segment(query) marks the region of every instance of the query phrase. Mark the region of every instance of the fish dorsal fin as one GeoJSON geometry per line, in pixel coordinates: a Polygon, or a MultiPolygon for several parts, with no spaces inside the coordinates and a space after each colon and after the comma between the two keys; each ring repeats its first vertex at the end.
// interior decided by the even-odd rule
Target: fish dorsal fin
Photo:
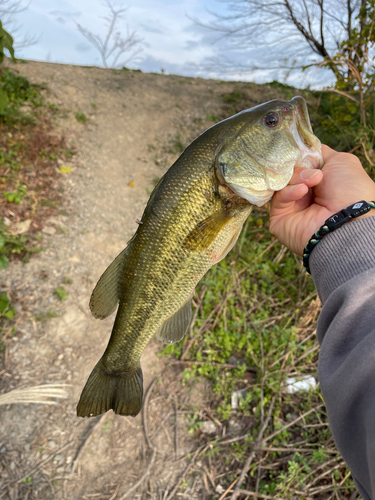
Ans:
{"type": "Polygon", "coordinates": [[[124,263],[127,246],[115,259],[109,266],[100,278],[93,291],[91,296],[89,305],[91,312],[96,319],[104,319],[114,312],[119,301],[119,292],[118,287],[119,277],[124,263]]]}
{"type": "Polygon", "coordinates": [[[166,320],[160,328],[157,334],[157,339],[161,341],[166,344],[173,344],[183,339],[190,325],[192,317],[192,310],[191,306],[192,298],[189,298],[181,308],[166,320]]]}
{"type": "Polygon", "coordinates": [[[233,217],[230,210],[224,208],[217,211],[202,221],[189,233],[184,242],[184,247],[196,252],[202,252],[210,246],[225,226],[231,219],[233,217]]]}

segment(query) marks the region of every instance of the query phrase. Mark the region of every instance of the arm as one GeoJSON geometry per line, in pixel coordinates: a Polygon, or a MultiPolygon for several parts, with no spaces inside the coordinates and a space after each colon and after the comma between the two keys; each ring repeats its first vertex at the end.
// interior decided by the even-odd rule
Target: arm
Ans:
{"type": "MultiPolygon", "coordinates": [[[[355,478],[360,494],[366,499],[375,498],[375,217],[375,210],[371,210],[367,215],[350,222],[321,240],[311,254],[310,265],[313,279],[323,306],[318,322],[317,333],[321,348],[319,360],[319,379],[329,418],[330,424],[337,446],[355,478]]],[[[351,155],[337,153],[324,146],[323,152],[325,163],[322,172],[307,171],[310,177],[306,179],[301,178],[301,170],[296,171],[290,186],[275,194],[271,207],[271,231],[281,241],[294,251],[301,254],[308,240],[330,215],[361,199],[375,200],[375,185],[363,170],[358,160],[351,155]]]]}
{"type": "Polygon", "coordinates": [[[317,327],[317,336],[321,346],[318,370],[320,385],[327,409],[330,424],[337,446],[348,465],[357,484],[358,489],[364,499],[375,498],[375,216],[353,223],[349,223],[333,233],[325,236],[313,251],[310,258],[310,266],[315,285],[323,304],[317,327]]]}

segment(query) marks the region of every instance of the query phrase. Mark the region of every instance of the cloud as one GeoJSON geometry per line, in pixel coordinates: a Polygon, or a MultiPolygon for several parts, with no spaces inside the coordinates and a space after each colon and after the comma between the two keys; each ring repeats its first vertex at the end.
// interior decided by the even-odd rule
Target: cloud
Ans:
{"type": "MultiPolygon", "coordinates": [[[[131,67],[139,67],[144,71],[160,72],[162,67],[167,73],[210,78],[267,81],[277,78],[283,79],[287,76],[270,69],[285,52],[282,43],[277,45],[272,53],[269,48],[258,47],[255,50],[234,44],[219,32],[204,28],[190,19],[195,18],[204,23],[210,23],[214,18],[209,11],[224,15],[228,12],[228,2],[215,0],[134,0],[126,13],[126,18],[118,28],[124,32],[128,24],[130,31],[136,30],[138,36],[142,38],[144,50],[138,58],[127,65],[131,67]],[[255,66],[265,67],[263,71],[248,69],[255,66]]],[[[79,20],[81,25],[86,27],[103,37],[108,32],[102,16],[109,16],[104,0],[39,0],[34,0],[25,12],[20,13],[17,18],[25,32],[44,34],[37,44],[22,50],[22,57],[40,60],[46,60],[48,52],[50,60],[73,64],[85,65],[102,64],[99,54],[82,36],[76,28],[75,20],[79,20]]],[[[307,74],[296,71],[288,77],[288,81],[295,85],[319,82],[318,73],[307,74]]],[[[117,5],[122,6],[122,0],[117,0],[117,5]]]]}
{"type": "Polygon", "coordinates": [[[57,11],[50,11],[49,14],[56,16],[67,17],[67,18],[80,16],[83,13],[81,12],[75,12],[57,11]]]}
{"type": "Polygon", "coordinates": [[[151,25],[151,24],[152,23],[148,24],[139,23],[139,26],[143,28],[146,32],[149,32],[159,34],[164,34],[165,32],[164,30],[151,25]]]}
{"type": "Polygon", "coordinates": [[[92,48],[89,44],[82,42],[75,44],[75,50],[82,53],[90,51],[92,48]]]}
{"type": "Polygon", "coordinates": [[[196,40],[187,40],[185,43],[184,48],[187,50],[191,50],[195,49],[200,46],[201,46],[201,42],[196,40]]]}

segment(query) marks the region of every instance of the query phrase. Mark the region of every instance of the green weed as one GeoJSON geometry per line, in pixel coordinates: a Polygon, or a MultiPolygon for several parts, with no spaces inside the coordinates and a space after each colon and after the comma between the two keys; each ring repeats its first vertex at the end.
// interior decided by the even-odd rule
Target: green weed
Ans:
{"type": "Polygon", "coordinates": [[[26,124],[34,122],[33,109],[40,107],[44,103],[41,93],[41,87],[30,83],[27,78],[16,74],[9,70],[2,70],[0,73],[0,88],[2,104],[0,108],[0,120],[4,123],[14,124],[15,123],[21,123],[26,124]],[[32,107],[27,111],[20,109],[27,102],[32,107]]]}
{"type": "Polygon", "coordinates": [[[40,200],[40,204],[42,207],[46,207],[57,208],[59,203],[58,202],[58,201],[51,199],[40,200]]]}
{"type": "Polygon", "coordinates": [[[42,322],[47,320],[53,318],[59,317],[59,315],[55,310],[51,309],[50,310],[37,313],[34,317],[36,321],[42,322]]]}
{"type": "Polygon", "coordinates": [[[87,124],[85,123],[89,120],[88,119],[84,113],[77,112],[75,115],[77,121],[82,124],[87,124]]]}
{"type": "Polygon", "coordinates": [[[169,153],[174,154],[179,154],[183,152],[185,148],[185,146],[182,141],[180,134],[176,134],[175,136],[171,137],[170,142],[169,153]]]}
{"type": "Polygon", "coordinates": [[[0,297],[0,318],[7,318],[13,320],[16,312],[11,306],[10,300],[7,295],[6,293],[2,293],[0,297]]]}
{"type": "Polygon", "coordinates": [[[206,118],[207,121],[210,121],[215,123],[219,121],[219,118],[214,114],[208,114],[206,118]]]}
{"type": "Polygon", "coordinates": [[[237,104],[241,101],[243,97],[243,93],[239,90],[237,89],[233,91],[224,95],[224,100],[225,100],[227,104],[237,104]]]}
{"type": "MultiPolygon", "coordinates": [[[[287,393],[285,386],[287,377],[305,374],[316,376],[317,369],[318,345],[314,334],[319,307],[311,277],[304,272],[300,260],[267,232],[268,215],[266,210],[260,210],[249,218],[234,250],[222,261],[209,271],[196,289],[196,319],[191,332],[184,341],[164,348],[164,353],[177,359],[183,357],[183,383],[188,385],[202,379],[209,380],[211,389],[209,396],[210,412],[225,428],[230,418],[250,422],[243,439],[224,446],[233,466],[226,469],[222,452],[217,454],[213,467],[222,474],[221,484],[227,487],[233,482],[254,447],[267,414],[271,412],[261,443],[269,451],[256,453],[245,488],[254,492],[257,483],[259,494],[288,498],[295,497],[298,491],[305,491],[307,496],[316,488],[327,484],[327,476],[319,477],[331,467],[333,458],[342,482],[346,468],[333,443],[319,389],[293,394],[287,393]],[[242,396],[236,409],[232,407],[232,394],[239,390],[242,396]]],[[[350,495],[354,485],[349,477],[339,486],[350,495]]],[[[223,449],[224,437],[212,443],[213,448],[223,449]]],[[[187,425],[194,433],[198,420],[191,418],[187,425]]],[[[333,478],[330,488],[336,488],[333,478]]]]}
{"type": "Polygon", "coordinates": [[[15,192],[4,191],[3,195],[7,200],[8,203],[14,203],[19,204],[26,193],[26,187],[24,186],[18,186],[17,191],[15,192]]]}
{"type": "MultiPolygon", "coordinates": [[[[42,87],[30,84],[27,79],[8,70],[0,70],[0,95],[6,94],[7,103],[5,107],[0,105],[0,121],[3,130],[0,141],[0,175],[2,206],[0,216],[0,269],[7,267],[9,259],[14,256],[27,262],[31,254],[42,251],[39,235],[33,233],[35,229],[40,229],[47,215],[52,215],[52,209],[57,207],[59,198],[60,186],[56,185],[57,171],[57,160],[66,148],[64,138],[50,133],[50,115],[59,111],[56,105],[47,105],[43,100],[41,93],[42,87]],[[30,227],[25,234],[17,234],[12,228],[14,223],[26,222],[30,227]],[[10,215],[11,221],[4,218],[10,215]]],[[[66,149],[67,156],[72,156],[74,151],[66,149]]]]}
{"type": "Polygon", "coordinates": [[[5,269],[8,265],[8,260],[11,255],[20,255],[25,263],[28,260],[30,253],[37,253],[45,250],[41,247],[37,246],[33,246],[33,239],[29,236],[24,234],[16,235],[9,233],[1,218],[0,221],[0,269],[5,269]]]}
{"type": "Polygon", "coordinates": [[[186,416],[188,423],[188,432],[191,434],[196,434],[197,430],[199,430],[201,426],[202,426],[204,422],[200,421],[198,421],[198,415],[196,414],[187,414],[186,416]]]}
{"type": "Polygon", "coordinates": [[[63,286],[59,286],[54,292],[54,296],[55,295],[61,300],[59,301],[64,301],[67,299],[68,295],[68,293],[63,286]]]}
{"type": "Polygon", "coordinates": [[[63,154],[65,158],[70,159],[76,154],[76,151],[70,148],[67,148],[63,150],[62,153],[63,154]]]}
{"type": "Polygon", "coordinates": [[[4,348],[4,342],[7,337],[12,337],[16,331],[16,327],[14,325],[14,319],[16,314],[16,310],[12,306],[10,299],[5,292],[0,295],[0,354],[4,348]]]}
{"type": "Polygon", "coordinates": [[[50,110],[56,113],[59,113],[60,112],[60,108],[55,104],[49,104],[48,107],[50,110]]]}

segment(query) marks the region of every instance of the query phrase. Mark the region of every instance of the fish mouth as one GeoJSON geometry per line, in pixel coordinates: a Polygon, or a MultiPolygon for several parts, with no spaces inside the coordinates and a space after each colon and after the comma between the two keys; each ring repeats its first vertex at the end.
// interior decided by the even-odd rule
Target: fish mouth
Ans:
{"type": "Polygon", "coordinates": [[[303,98],[296,96],[285,106],[281,110],[284,116],[290,115],[292,118],[289,130],[292,137],[300,153],[292,160],[284,164],[282,170],[271,164],[264,165],[258,164],[262,173],[266,189],[259,189],[232,185],[231,187],[237,194],[256,206],[261,207],[270,200],[275,191],[278,191],[286,187],[290,181],[296,167],[316,169],[321,169],[324,165],[321,149],[321,142],[313,133],[306,102],[303,98]]]}
{"type": "Polygon", "coordinates": [[[323,167],[323,159],[321,151],[321,142],[314,134],[312,129],[307,107],[305,100],[301,97],[297,96],[290,101],[293,105],[294,119],[291,124],[290,131],[301,153],[301,158],[296,162],[295,167],[312,168],[319,169],[323,167]]]}
{"type": "MultiPolygon", "coordinates": [[[[283,119],[285,126],[275,135],[273,151],[268,157],[257,149],[251,150],[254,141],[246,143],[246,137],[237,138],[221,152],[217,162],[217,173],[221,181],[240,197],[259,207],[263,205],[271,199],[274,192],[285,188],[292,178],[295,167],[310,168],[321,168],[323,164],[320,141],[313,133],[305,100],[301,97],[295,97],[289,101],[276,103],[274,109],[283,119]],[[279,141],[282,135],[283,140],[279,141]]],[[[265,126],[263,121],[260,126],[265,126]]]]}

